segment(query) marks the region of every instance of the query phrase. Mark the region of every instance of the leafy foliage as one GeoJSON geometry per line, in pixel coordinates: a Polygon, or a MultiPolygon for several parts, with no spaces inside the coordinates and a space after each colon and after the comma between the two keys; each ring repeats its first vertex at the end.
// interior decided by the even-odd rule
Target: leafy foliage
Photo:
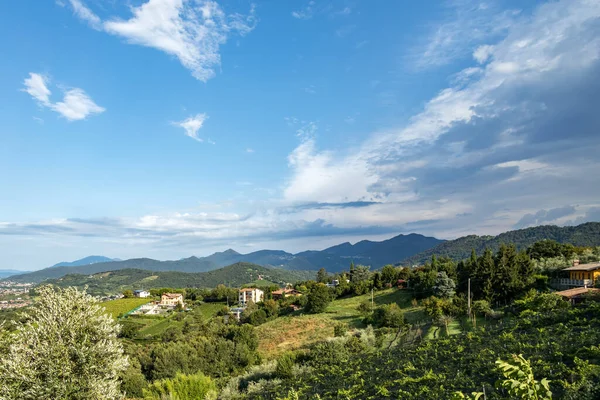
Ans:
{"type": "Polygon", "coordinates": [[[529,361],[525,359],[522,355],[513,355],[514,364],[500,360],[496,361],[496,365],[501,369],[506,379],[497,383],[498,386],[504,388],[512,398],[516,398],[530,400],[545,400],[553,398],[549,386],[549,381],[545,378],[538,382],[535,379],[529,361]]]}
{"type": "Polygon", "coordinates": [[[94,398],[113,399],[121,399],[118,376],[127,366],[127,359],[117,338],[119,328],[110,316],[104,314],[101,308],[91,296],[74,288],[56,289],[47,285],[38,289],[39,299],[26,313],[24,322],[19,322],[14,332],[0,337],[0,350],[3,355],[0,361],[0,399],[90,399],[94,398]]]}

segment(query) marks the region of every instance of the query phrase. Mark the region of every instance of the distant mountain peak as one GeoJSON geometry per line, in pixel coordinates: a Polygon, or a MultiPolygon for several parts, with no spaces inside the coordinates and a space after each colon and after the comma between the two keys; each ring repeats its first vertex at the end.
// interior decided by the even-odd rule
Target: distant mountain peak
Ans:
{"type": "Polygon", "coordinates": [[[106,262],[117,261],[119,259],[114,259],[103,256],[93,255],[92,256],[88,256],[81,259],[70,262],[61,262],[54,265],[49,268],[62,267],[80,266],[106,262]]]}
{"type": "Polygon", "coordinates": [[[222,254],[229,255],[240,255],[240,253],[230,248],[222,252],[222,254]]]}

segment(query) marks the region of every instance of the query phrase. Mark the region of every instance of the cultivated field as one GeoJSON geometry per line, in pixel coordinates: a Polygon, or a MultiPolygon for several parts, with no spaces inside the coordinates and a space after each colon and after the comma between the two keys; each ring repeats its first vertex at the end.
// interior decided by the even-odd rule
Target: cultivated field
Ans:
{"type": "Polygon", "coordinates": [[[107,313],[111,314],[113,318],[117,318],[122,315],[132,310],[137,307],[152,301],[152,298],[121,298],[123,299],[112,300],[100,303],[101,306],[105,308],[107,313]]]}

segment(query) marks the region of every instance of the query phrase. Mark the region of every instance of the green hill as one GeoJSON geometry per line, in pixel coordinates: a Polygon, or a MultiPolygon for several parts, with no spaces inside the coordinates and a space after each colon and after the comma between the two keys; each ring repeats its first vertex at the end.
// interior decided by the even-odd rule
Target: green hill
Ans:
{"type": "Polygon", "coordinates": [[[400,264],[405,265],[421,264],[431,259],[432,255],[449,257],[456,260],[464,259],[469,257],[472,249],[476,250],[479,255],[487,248],[496,251],[501,243],[511,243],[516,245],[518,249],[524,249],[538,241],[546,239],[554,240],[560,243],[568,243],[578,246],[600,246],[600,222],[590,222],[581,225],[560,227],[556,226],[541,226],[506,232],[496,236],[483,236],[471,235],[448,241],[403,260],[400,264]]]}
{"type": "Polygon", "coordinates": [[[264,267],[248,263],[237,263],[226,267],[208,272],[194,273],[189,273],[173,271],[150,271],[138,269],[125,269],[103,272],[90,275],[70,274],[63,277],[45,282],[62,287],[72,286],[81,287],[87,286],[89,293],[96,295],[114,294],[127,289],[148,289],[166,287],[183,288],[187,287],[202,288],[210,288],[223,284],[234,287],[238,287],[256,280],[260,277],[264,280],[276,283],[281,285],[307,279],[314,278],[315,273],[311,271],[291,271],[264,267]]]}

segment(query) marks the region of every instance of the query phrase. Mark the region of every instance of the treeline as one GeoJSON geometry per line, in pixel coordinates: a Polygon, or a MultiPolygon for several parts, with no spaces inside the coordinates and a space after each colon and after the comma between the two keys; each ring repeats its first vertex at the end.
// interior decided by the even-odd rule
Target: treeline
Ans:
{"type": "Polygon", "coordinates": [[[600,222],[590,222],[575,226],[567,226],[563,227],[553,226],[541,226],[505,232],[497,236],[483,236],[471,235],[444,242],[428,250],[402,261],[402,265],[410,266],[427,262],[434,255],[441,257],[448,257],[456,261],[468,258],[470,253],[474,249],[479,255],[487,248],[496,253],[501,244],[513,244],[519,250],[524,250],[540,240],[548,240],[560,243],[568,243],[575,246],[590,247],[600,246],[600,222]]]}

